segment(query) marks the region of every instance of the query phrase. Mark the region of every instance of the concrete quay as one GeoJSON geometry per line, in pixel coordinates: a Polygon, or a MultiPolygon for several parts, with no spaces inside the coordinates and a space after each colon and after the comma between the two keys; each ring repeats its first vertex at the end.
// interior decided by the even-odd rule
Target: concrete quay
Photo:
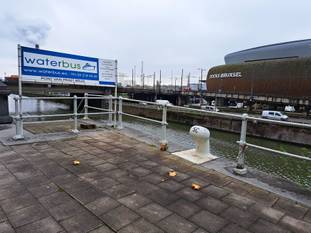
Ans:
{"type": "MultiPolygon", "coordinates": [[[[12,145],[0,145],[0,233],[75,232],[109,233],[113,232],[130,233],[138,232],[199,233],[279,233],[283,232],[300,233],[311,233],[311,206],[301,204],[218,172],[212,169],[193,164],[174,156],[168,152],[161,152],[155,147],[125,135],[118,131],[106,129],[60,139],[12,145]],[[194,190],[190,187],[194,183],[201,185],[201,190],[194,190]],[[167,176],[172,169],[178,174],[174,177],[167,176]],[[73,166],[73,160],[80,160],[80,166],[73,166]]],[[[34,134],[52,133],[54,127],[38,125],[27,128],[34,134]]],[[[60,128],[54,128],[57,132],[60,128]]]]}

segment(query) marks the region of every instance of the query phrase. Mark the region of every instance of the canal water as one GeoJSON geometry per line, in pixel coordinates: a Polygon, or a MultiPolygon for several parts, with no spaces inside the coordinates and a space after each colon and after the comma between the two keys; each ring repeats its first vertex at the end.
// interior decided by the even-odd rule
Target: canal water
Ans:
{"type": "MultiPolygon", "coordinates": [[[[246,163],[249,166],[268,173],[277,175],[284,178],[292,181],[311,190],[311,162],[282,156],[272,153],[266,152],[256,149],[248,148],[246,152],[246,163]]],[[[220,157],[224,157],[236,161],[236,157],[238,153],[238,146],[236,142],[239,140],[239,135],[231,133],[214,130],[210,130],[211,134],[211,153],[220,157]]],[[[170,151],[179,151],[194,148],[194,145],[189,134],[190,125],[177,124],[169,122],[167,133],[170,151]]],[[[23,111],[28,114],[59,113],[66,113],[70,112],[70,108],[67,104],[56,103],[48,101],[38,100],[26,100],[23,105],[23,111]]],[[[298,145],[251,137],[247,137],[247,141],[250,143],[259,145],[283,151],[301,155],[311,157],[311,147],[298,145]]],[[[124,126],[138,132],[142,132],[150,140],[155,142],[159,141],[161,134],[160,126],[155,124],[127,117],[123,117],[124,121],[124,126]]],[[[9,108],[10,112],[14,113],[14,104],[13,97],[9,96],[9,108]]]]}

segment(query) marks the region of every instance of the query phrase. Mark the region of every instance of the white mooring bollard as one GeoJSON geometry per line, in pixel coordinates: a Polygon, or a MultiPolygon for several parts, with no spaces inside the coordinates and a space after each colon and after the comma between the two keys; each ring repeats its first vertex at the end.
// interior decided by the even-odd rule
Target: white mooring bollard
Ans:
{"type": "Polygon", "coordinates": [[[196,148],[194,149],[187,150],[173,153],[173,154],[196,164],[200,164],[213,160],[217,158],[217,156],[212,155],[210,152],[210,133],[208,129],[201,126],[192,126],[189,132],[195,142],[196,148]]]}
{"type": "Polygon", "coordinates": [[[209,142],[210,136],[210,132],[208,129],[201,126],[194,126],[192,127],[191,128],[189,133],[193,138],[193,139],[196,145],[196,149],[195,153],[200,156],[208,156],[210,153],[210,140],[209,142]]]}

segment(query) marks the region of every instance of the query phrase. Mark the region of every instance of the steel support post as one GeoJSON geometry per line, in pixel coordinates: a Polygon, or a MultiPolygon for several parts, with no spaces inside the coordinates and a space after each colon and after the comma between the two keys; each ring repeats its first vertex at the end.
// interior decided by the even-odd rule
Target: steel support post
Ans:
{"type": "Polygon", "coordinates": [[[112,102],[114,102],[114,112],[113,127],[116,128],[117,126],[117,99],[116,99],[112,102]]]}
{"type": "Polygon", "coordinates": [[[167,150],[168,146],[166,131],[167,127],[167,107],[168,106],[164,105],[162,107],[162,116],[161,133],[160,150],[165,151],[167,150]]]}
{"type": "Polygon", "coordinates": [[[123,103],[121,95],[119,98],[119,104],[118,108],[119,106],[118,113],[118,129],[122,129],[123,128],[122,115],[123,111],[122,113],[122,105],[123,103]]]}
{"type": "Polygon", "coordinates": [[[109,95],[108,106],[109,111],[108,118],[108,126],[113,126],[112,119],[113,104],[112,99],[112,95],[109,95]]]}
{"type": "Polygon", "coordinates": [[[78,122],[77,107],[77,97],[78,96],[74,95],[73,103],[74,107],[73,105],[74,122],[74,129],[72,131],[73,133],[77,133],[79,132],[78,127],[78,122]]]}
{"type": "Polygon", "coordinates": [[[16,133],[14,137],[13,136],[13,140],[19,140],[24,139],[23,130],[23,121],[21,109],[21,104],[22,98],[21,100],[20,96],[18,96],[14,98],[15,104],[15,119],[16,133]]]}
{"type": "Polygon", "coordinates": [[[237,160],[237,164],[235,168],[233,169],[236,174],[240,175],[244,175],[247,173],[247,169],[245,166],[245,156],[246,142],[247,124],[247,119],[248,115],[243,113],[242,118],[243,116],[242,120],[240,137],[239,146],[239,150],[237,160]]]}
{"type": "Polygon", "coordinates": [[[83,119],[88,120],[89,119],[88,114],[88,93],[85,93],[84,96],[85,97],[84,100],[84,115],[83,119]]]}

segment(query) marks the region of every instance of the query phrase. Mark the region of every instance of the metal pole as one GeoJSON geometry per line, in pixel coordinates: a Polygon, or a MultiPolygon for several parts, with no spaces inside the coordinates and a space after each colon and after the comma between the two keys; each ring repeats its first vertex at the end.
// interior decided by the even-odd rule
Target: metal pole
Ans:
{"type": "Polygon", "coordinates": [[[203,68],[201,68],[201,72],[200,81],[200,92],[202,92],[202,87],[203,73],[203,68]]]}
{"type": "Polygon", "coordinates": [[[154,71],[153,78],[153,89],[156,93],[155,81],[155,77],[156,75],[154,71]]]}
{"type": "Polygon", "coordinates": [[[18,85],[19,89],[18,104],[18,116],[16,119],[16,135],[12,138],[15,140],[25,139],[24,138],[23,131],[23,127],[22,108],[22,79],[21,72],[22,56],[21,47],[18,43],[18,85]]]}
{"type": "Polygon", "coordinates": [[[115,128],[117,125],[117,94],[118,96],[117,92],[118,76],[117,69],[118,71],[117,66],[117,60],[115,60],[115,76],[116,76],[115,78],[116,82],[115,89],[114,98],[115,96],[114,107],[114,122],[113,124],[115,128]]]}
{"type": "Polygon", "coordinates": [[[14,97],[15,109],[15,116],[16,118],[19,114],[18,109],[18,103],[19,105],[18,100],[19,97],[14,97]]]}
{"type": "Polygon", "coordinates": [[[171,89],[173,89],[173,71],[171,69],[171,89]]]}
{"type": "Polygon", "coordinates": [[[108,120],[108,126],[112,126],[113,125],[112,120],[112,116],[113,106],[112,95],[109,95],[108,106],[109,111],[108,120]]]}
{"type": "Polygon", "coordinates": [[[175,77],[175,82],[174,91],[176,95],[177,87],[177,77],[175,77]]]}
{"type": "Polygon", "coordinates": [[[161,91],[161,86],[162,78],[161,69],[160,72],[159,77],[160,75],[159,80],[159,94],[161,91]]]}
{"type": "Polygon", "coordinates": [[[182,93],[183,79],[183,70],[182,68],[181,77],[181,87],[180,92],[182,93]]]}
{"type": "Polygon", "coordinates": [[[77,107],[77,97],[78,96],[74,95],[74,99],[72,100],[74,100],[73,105],[75,106],[73,106],[74,122],[74,129],[72,131],[73,133],[77,133],[79,132],[78,128],[78,124],[77,120],[78,122],[77,107]]]}
{"type": "Polygon", "coordinates": [[[166,103],[164,106],[163,104],[162,116],[162,120],[161,133],[160,150],[165,151],[167,150],[168,146],[166,131],[167,121],[167,108],[166,103]]]}
{"type": "Polygon", "coordinates": [[[132,89],[134,86],[134,70],[132,68],[132,74],[131,72],[132,80],[132,89]]]}
{"type": "Polygon", "coordinates": [[[143,73],[144,72],[143,69],[143,61],[141,61],[141,86],[143,87],[144,86],[144,82],[143,73]]]}
{"type": "Polygon", "coordinates": [[[239,151],[237,159],[237,164],[235,168],[233,169],[236,174],[240,175],[244,175],[247,173],[247,169],[245,166],[244,160],[245,160],[246,139],[247,127],[247,120],[248,114],[243,114],[242,117],[243,117],[242,120],[240,137],[239,146],[239,151]]]}
{"type": "Polygon", "coordinates": [[[122,98],[120,95],[119,100],[119,104],[118,119],[118,129],[122,129],[123,128],[122,115],[122,98]]]}
{"type": "Polygon", "coordinates": [[[84,103],[84,118],[82,119],[88,120],[89,119],[88,114],[88,93],[85,93],[84,96],[85,96],[84,103]]]}
{"type": "Polygon", "coordinates": [[[19,113],[19,96],[18,96],[14,98],[15,104],[15,122],[16,132],[14,137],[12,138],[15,140],[19,140],[24,138],[23,133],[23,128],[21,126],[21,121],[20,117],[21,117],[19,113]]]}

